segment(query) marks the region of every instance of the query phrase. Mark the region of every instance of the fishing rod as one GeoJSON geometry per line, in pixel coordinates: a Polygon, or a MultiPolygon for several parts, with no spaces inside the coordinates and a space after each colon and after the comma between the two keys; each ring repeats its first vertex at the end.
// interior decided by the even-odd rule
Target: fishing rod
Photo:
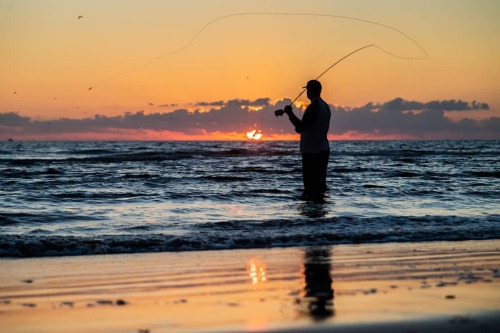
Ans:
{"type": "MultiPolygon", "coordinates": [[[[378,47],[374,44],[369,44],[353,51],[343,57],[337,61],[320,74],[316,79],[317,80],[325,74],[331,69],[339,63],[350,56],[364,49],[371,47],[378,47]]],[[[292,106],[295,101],[300,98],[307,89],[308,88],[304,88],[300,93],[288,106],[292,106]]],[[[285,113],[283,109],[280,109],[275,111],[276,118],[277,117],[281,116],[285,113]]]]}

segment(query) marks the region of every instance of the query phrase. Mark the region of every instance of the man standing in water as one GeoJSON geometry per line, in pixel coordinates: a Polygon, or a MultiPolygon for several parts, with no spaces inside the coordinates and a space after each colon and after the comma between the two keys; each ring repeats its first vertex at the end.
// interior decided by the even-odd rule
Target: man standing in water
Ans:
{"type": "Polygon", "coordinates": [[[280,116],[286,113],[294,126],[296,131],[300,134],[300,149],[302,156],[302,162],[304,191],[303,198],[317,200],[322,198],[327,189],[326,184],[327,167],[329,158],[330,150],[329,143],[327,137],[331,115],[330,109],[327,103],[320,97],[322,89],[321,83],[316,80],[310,80],[305,87],[307,91],[307,96],[311,103],[306,109],[302,119],[300,119],[293,113],[291,105],[287,105],[284,109],[275,111],[275,116],[280,116]]]}

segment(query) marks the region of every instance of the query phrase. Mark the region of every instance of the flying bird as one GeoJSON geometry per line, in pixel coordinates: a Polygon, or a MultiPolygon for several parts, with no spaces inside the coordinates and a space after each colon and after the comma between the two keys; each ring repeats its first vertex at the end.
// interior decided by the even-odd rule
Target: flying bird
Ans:
{"type": "Polygon", "coordinates": [[[88,90],[89,91],[93,88],[91,87],[89,87],[88,90]]]}
{"type": "Polygon", "coordinates": [[[79,17],[78,15],[78,19],[82,19],[84,17],[80,15],[79,17]]]}

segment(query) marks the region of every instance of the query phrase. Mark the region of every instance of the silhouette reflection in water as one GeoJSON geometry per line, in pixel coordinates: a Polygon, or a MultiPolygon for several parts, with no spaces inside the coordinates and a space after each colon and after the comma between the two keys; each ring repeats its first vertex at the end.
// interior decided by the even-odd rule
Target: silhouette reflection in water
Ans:
{"type": "Polygon", "coordinates": [[[300,311],[309,316],[316,321],[324,320],[334,315],[333,303],[334,293],[332,286],[333,281],[331,275],[331,257],[330,248],[325,247],[317,248],[305,248],[304,267],[304,275],[305,283],[303,297],[304,299],[299,302],[300,311]]]}
{"type": "Polygon", "coordinates": [[[299,214],[305,217],[314,219],[318,219],[323,218],[327,216],[329,212],[329,206],[327,202],[319,203],[303,202],[298,205],[299,214]]]}

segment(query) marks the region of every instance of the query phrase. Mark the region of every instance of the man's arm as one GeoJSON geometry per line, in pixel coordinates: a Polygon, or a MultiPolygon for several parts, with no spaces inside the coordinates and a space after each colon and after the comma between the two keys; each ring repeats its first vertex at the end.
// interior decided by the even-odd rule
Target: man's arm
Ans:
{"type": "Polygon", "coordinates": [[[294,114],[290,105],[288,105],[284,108],[284,112],[288,115],[290,121],[295,127],[296,133],[301,133],[308,129],[318,116],[319,113],[318,108],[317,101],[312,102],[307,108],[305,112],[302,120],[300,119],[294,114]]]}
{"type": "Polygon", "coordinates": [[[293,112],[292,107],[289,105],[288,105],[284,108],[284,112],[288,115],[290,121],[295,127],[296,132],[301,133],[302,121],[302,120],[297,117],[293,112]]]}

